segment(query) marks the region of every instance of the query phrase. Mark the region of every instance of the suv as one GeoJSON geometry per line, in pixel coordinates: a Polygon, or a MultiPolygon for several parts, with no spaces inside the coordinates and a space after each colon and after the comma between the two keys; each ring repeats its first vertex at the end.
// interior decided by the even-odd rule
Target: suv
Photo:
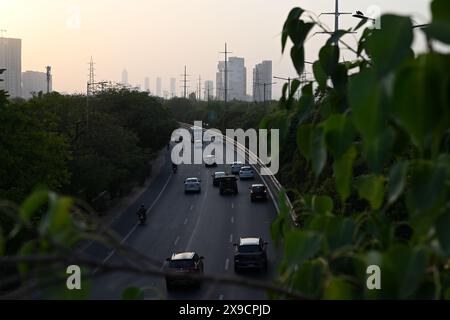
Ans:
{"type": "Polygon", "coordinates": [[[194,252],[185,252],[183,253],[179,253],[173,254],[171,258],[167,258],[166,260],[168,263],[166,270],[167,272],[174,273],[173,275],[166,275],[165,279],[167,288],[170,292],[173,288],[178,285],[194,285],[198,287],[202,284],[200,279],[194,279],[188,275],[202,275],[204,270],[203,257],[194,252]]]}
{"type": "Polygon", "coordinates": [[[233,175],[227,175],[229,176],[224,176],[220,178],[220,194],[223,195],[226,193],[232,193],[236,195],[238,194],[237,178],[233,175]]]}
{"type": "Polygon", "coordinates": [[[250,196],[251,202],[253,202],[258,199],[265,200],[263,201],[267,200],[267,189],[265,185],[261,184],[254,184],[250,187],[249,188],[250,192],[250,196]]]}
{"type": "Polygon", "coordinates": [[[234,245],[236,249],[234,257],[234,267],[235,273],[245,268],[257,268],[265,271],[267,268],[267,256],[266,252],[267,246],[267,242],[265,242],[260,238],[241,238],[239,243],[234,245]]]}
{"type": "Polygon", "coordinates": [[[212,174],[213,182],[213,186],[215,187],[219,187],[220,185],[220,180],[227,175],[226,174],[226,173],[222,171],[217,171],[212,174]]]}
{"type": "Polygon", "coordinates": [[[191,192],[195,192],[200,193],[201,191],[201,180],[197,178],[193,177],[194,178],[187,178],[184,183],[185,191],[185,193],[191,192]]]}

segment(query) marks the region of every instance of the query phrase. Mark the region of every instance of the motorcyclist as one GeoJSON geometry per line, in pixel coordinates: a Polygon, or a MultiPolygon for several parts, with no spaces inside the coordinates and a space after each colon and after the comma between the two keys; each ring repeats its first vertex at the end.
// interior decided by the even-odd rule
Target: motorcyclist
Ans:
{"type": "Polygon", "coordinates": [[[177,164],[173,163],[172,164],[172,171],[175,173],[177,170],[177,164]]]}
{"type": "Polygon", "coordinates": [[[147,217],[147,209],[146,209],[144,204],[142,204],[138,210],[137,213],[138,217],[141,221],[143,223],[146,221],[147,217]]]}

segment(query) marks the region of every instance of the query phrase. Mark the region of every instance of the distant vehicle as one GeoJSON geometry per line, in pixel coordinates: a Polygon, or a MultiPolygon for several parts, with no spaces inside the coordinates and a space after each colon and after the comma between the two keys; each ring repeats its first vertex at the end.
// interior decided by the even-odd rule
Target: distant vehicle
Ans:
{"type": "Polygon", "coordinates": [[[193,192],[197,192],[200,193],[201,191],[201,180],[197,178],[193,177],[195,178],[187,178],[184,183],[185,191],[185,193],[193,192]]]}
{"type": "Polygon", "coordinates": [[[267,188],[265,185],[261,184],[253,184],[250,188],[249,186],[250,194],[250,198],[252,202],[258,199],[265,200],[267,200],[267,188]]]}
{"type": "Polygon", "coordinates": [[[248,179],[254,179],[254,173],[252,167],[248,166],[244,166],[240,169],[239,173],[239,177],[241,180],[248,179]]]}
{"type": "Polygon", "coordinates": [[[193,275],[202,275],[204,271],[203,257],[194,252],[186,252],[180,253],[173,254],[171,258],[167,258],[166,260],[168,264],[165,271],[175,273],[174,275],[167,275],[165,278],[166,282],[166,286],[169,291],[174,289],[177,286],[197,286],[197,287],[201,285],[201,279],[193,279],[188,276],[193,275]]]}
{"type": "Polygon", "coordinates": [[[244,167],[244,164],[242,162],[238,161],[237,162],[233,162],[232,166],[231,167],[231,174],[233,174],[238,175],[242,167],[244,167]]]}
{"type": "Polygon", "coordinates": [[[173,163],[172,166],[172,170],[175,175],[177,172],[178,166],[177,165],[173,163]]]}
{"type": "Polygon", "coordinates": [[[242,269],[250,269],[255,268],[264,271],[267,269],[267,242],[265,242],[260,238],[241,238],[239,243],[235,244],[234,266],[235,272],[239,272],[242,269]]]}
{"type": "Polygon", "coordinates": [[[217,171],[212,174],[213,180],[213,186],[215,187],[219,187],[220,185],[220,181],[222,177],[226,176],[226,173],[222,171],[217,171]]]}
{"type": "Polygon", "coordinates": [[[228,175],[220,178],[220,185],[219,183],[220,191],[220,195],[223,195],[227,193],[231,193],[237,195],[238,193],[237,178],[233,175],[228,175]]]}
{"type": "Polygon", "coordinates": [[[209,155],[205,158],[204,162],[205,160],[205,167],[217,167],[216,157],[213,155],[209,155]]]}

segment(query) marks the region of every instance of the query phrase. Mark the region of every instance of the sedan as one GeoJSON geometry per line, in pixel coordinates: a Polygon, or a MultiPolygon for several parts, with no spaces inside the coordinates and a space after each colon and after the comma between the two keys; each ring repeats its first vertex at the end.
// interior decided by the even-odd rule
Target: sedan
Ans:
{"type": "Polygon", "coordinates": [[[250,198],[252,202],[258,199],[265,200],[267,200],[267,189],[265,185],[261,184],[254,184],[250,187],[249,188],[250,194],[250,198]]]}
{"type": "Polygon", "coordinates": [[[244,165],[242,162],[238,161],[236,162],[234,162],[231,167],[231,174],[235,174],[235,175],[239,174],[239,173],[241,169],[244,165]]]}
{"type": "Polygon", "coordinates": [[[187,178],[184,183],[185,193],[194,192],[200,193],[201,191],[201,180],[197,178],[187,178]]]}
{"type": "Polygon", "coordinates": [[[203,262],[203,257],[194,252],[185,252],[173,254],[171,258],[166,259],[168,263],[166,271],[172,274],[166,276],[166,284],[168,291],[172,290],[175,286],[184,285],[188,286],[192,285],[197,286],[201,285],[201,279],[191,277],[191,275],[195,275],[199,276],[203,274],[204,267],[203,262]]]}
{"type": "Polygon", "coordinates": [[[220,185],[220,181],[225,175],[226,177],[226,173],[222,171],[219,171],[212,174],[213,181],[213,185],[214,187],[218,187],[220,185]]]}
{"type": "Polygon", "coordinates": [[[239,172],[239,177],[241,180],[248,179],[254,179],[254,174],[253,169],[249,166],[245,166],[241,168],[239,172]]]}

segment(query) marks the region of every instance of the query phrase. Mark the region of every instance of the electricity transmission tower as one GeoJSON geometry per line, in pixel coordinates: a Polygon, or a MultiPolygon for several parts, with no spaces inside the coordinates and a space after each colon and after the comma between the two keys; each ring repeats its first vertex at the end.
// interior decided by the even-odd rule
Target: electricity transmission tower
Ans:
{"type": "Polygon", "coordinates": [[[51,75],[51,68],[52,67],[48,66],[46,68],[46,72],[47,88],[47,94],[50,93],[50,89],[51,75]]]}
{"type": "MultiPolygon", "coordinates": [[[[339,30],[340,21],[339,19],[341,15],[351,15],[354,13],[348,12],[340,12],[339,9],[339,0],[335,0],[335,11],[333,12],[326,12],[319,14],[322,15],[334,15],[335,19],[334,33],[335,32],[339,30]]],[[[337,44],[338,40],[336,39],[334,42],[336,46],[337,44]]],[[[322,33],[332,33],[330,32],[319,32],[322,33]]]]}
{"type": "Polygon", "coordinates": [[[199,76],[198,83],[198,100],[201,101],[201,87],[202,89],[201,80],[201,76],[199,76]]]}
{"type": "MultiPolygon", "coordinates": [[[[263,94],[264,99],[263,101],[265,105],[266,102],[266,95],[267,89],[266,91],[267,86],[270,86],[276,84],[276,82],[269,83],[263,82],[265,83],[255,83],[256,86],[263,86],[264,93],[263,94]]],[[[259,89],[258,92],[259,94],[259,89]]]]}
{"type": "Polygon", "coordinates": [[[227,43],[225,43],[225,51],[219,53],[224,54],[225,58],[224,63],[224,99],[225,103],[227,103],[228,97],[228,90],[229,92],[228,85],[228,54],[233,53],[228,51],[227,50],[227,43]]]}
{"type": "Polygon", "coordinates": [[[184,96],[185,100],[187,97],[187,90],[188,88],[187,83],[190,81],[186,78],[190,75],[187,75],[187,68],[185,65],[184,70],[184,74],[180,75],[184,78],[180,81],[184,84],[180,87],[183,88],[184,96]]]}

